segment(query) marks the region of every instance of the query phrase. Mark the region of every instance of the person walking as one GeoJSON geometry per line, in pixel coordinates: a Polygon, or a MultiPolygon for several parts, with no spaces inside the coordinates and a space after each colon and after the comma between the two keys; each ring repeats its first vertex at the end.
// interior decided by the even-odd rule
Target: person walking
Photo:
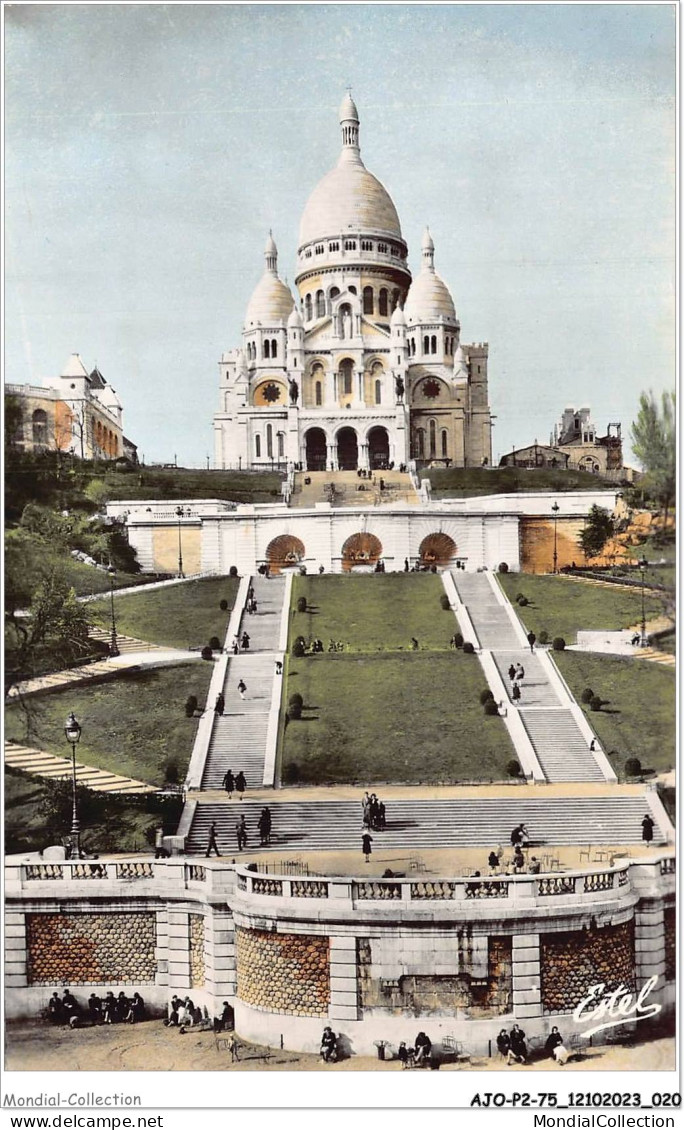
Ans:
{"type": "Polygon", "coordinates": [[[362,851],[365,856],[365,862],[369,863],[372,850],[371,846],[372,842],[372,838],[369,833],[365,833],[362,838],[362,851]]]}
{"type": "Polygon", "coordinates": [[[522,664],[518,664],[516,669],[516,673],[515,677],[518,682],[522,682],[525,676],[525,672],[522,664]]]}
{"type": "Polygon", "coordinates": [[[508,669],[508,675],[511,682],[515,682],[516,673],[516,669],[515,665],[511,664],[508,669]]]}
{"type": "Polygon", "coordinates": [[[216,698],[215,707],[214,709],[217,716],[223,716],[225,707],[225,699],[223,693],[219,693],[216,698]]]}
{"type": "Polygon", "coordinates": [[[264,809],[264,817],[265,837],[267,846],[271,842],[272,820],[272,815],[269,807],[267,805],[264,809]]]}
{"type": "Polygon", "coordinates": [[[212,821],[209,831],[209,839],[206,854],[206,858],[209,858],[212,850],[214,850],[218,858],[220,853],[217,842],[216,831],[216,822],[212,821]]]}
{"type": "Polygon", "coordinates": [[[242,801],[244,793],[246,789],[246,779],[243,772],[239,771],[235,779],[235,788],[239,795],[239,800],[242,801]]]}
{"type": "Polygon", "coordinates": [[[155,831],[155,859],[166,858],[167,854],[166,850],[164,847],[164,831],[163,826],[158,826],[155,831]]]}
{"type": "Polygon", "coordinates": [[[516,682],[514,682],[511,693],[513,702],[517,702],[521,700],[521,692],[520,685],[516,682]]]}
{"type": "Polygon", "coordinates": [[[231,769],[228,769],[223,779],[222,783],[223,787],[228,794],[229,800],[232,800],[232,794],[236,786],[236,782],[231,769]]]}
{"type": "Polygon", "coordinates": [[[534,647],[536,640],[536,636],[534,632],[530,631],[527,635],[527,640],[530,646],[531,653],[535,652],[534,651],[534,647]]]}
{"type": "Polygon", "coordinates": [[[275,660],[275,672],[276,676],[282,675],[283,671],[283,663],[279,660],[275,660]]]}
{"type": "Polygon", "coordinates": [[[381,831],[386,829],[386,808],[384,802],[380,801],[378,805],[378,825],[381,831]]]}
{"type": "Polygon", "coordinates": [[[642,839],[645,844],[650,845],[653,839],[653,833],[655,825],[651,816],[647,813],[644,817],[641,823],[642,829],[642,839]]]}
{"type": "Polygon", "coordinates": [[[260,837],[260,846],[266,846],[267,841],[266,830],[266,818],[265,814],[266,810],[262,808],[258,822],[258,829],[260,837]]]}
{"type": "Polygon", "coordinates": [[[240,642],[243,651],[249,650],[250,641],[250,637],[245,629],[242,635],[240,642]]]}
{"type": "Polygon", "coordinates": [[[234,655],[238,655],[239,651],[240,643],[238,635],[235,635],[233,639],[232,645],[232,650],[234,655]]]}
{"type": "Polygon", "coordinates": [[[247,830],[245,817],[242,815],[236,825],[236,832],[238,851],[247,846],[247,830]]]}
{"type": "Polygon", "coordinates": [[[247,688],[245,683],[243,679],[240,679],[237,685],[237,688],[240,695],[241,700],[245,701],[245,696],[247,688]]]}

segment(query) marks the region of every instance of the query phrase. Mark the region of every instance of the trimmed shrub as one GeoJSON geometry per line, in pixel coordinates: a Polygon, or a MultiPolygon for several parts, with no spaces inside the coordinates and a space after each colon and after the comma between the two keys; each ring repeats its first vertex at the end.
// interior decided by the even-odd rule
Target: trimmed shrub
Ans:
{"type": "Polygon", "coordinates": [[[450,611],[450,604],[449,599],[446,593],[442,593],[440,597],[440,604],[442,609],[446,611],[450,611]]]}
{"type": "Polygon", "coordinates": [[[528,598],[521,594],[516,601],[520,607],[528,606],[529,602],[528,598]]]}
{"type": "Polygon", "coordinates": [[[490,689],[480,691],[479,700],[482,705],[484,705],[488,701],[495,699],[493,693],[490,689]]]}
{"type": "Polygon", "coordinates": [[[298,703],[293,703],[288,706],[288,710],[289,716],[291,720],[298,720],[301,718],[302,710],[302,704],[298,703]]]}
{"type": "Polygon", "coordinates": [[[553,650],[557,651],[561,651],[565,649],[566,643],[563,637],[555,637],[553,640],[553,650]]]}
{"type": "Polygon", "coordinates": [[[289,706],[298,705],[301,707],[303,706],[303,698],[301,694],[295,692],[289,696],[288,703],[289,706]]]}
{"type": "Polygon", "coordinates": [[[484,705],[484,711],[485,715],[490,716],[497,716],[499,712],[498,709],[498,704],[492,700],[487,700],[484,705]]]}
{"type": "Polygon", "coordinates": [[[238,575],[238,571],[236,566],[235,565],[231,565],[229,571],[229,576],[232,577],[237,577],[238,575]]]}
{"type": "Polygon", "coordinates": [[[302,636],[298,636],[294,641],[292,647],[292,654],[296,657],[301,657],[305,655],[305,641],[302,636]]]}
{"type": "Polygon", "coordinates": [[[498,570],[500,573],[505,574],[509,572],[509,568],[508,564],[504,561],[499,563],[498,570]]]}
{"type": "Polygon", "coordinates": [[[626,760],[624,769],[626,776],[639,776],[642,771],[642,766],[638,757],[631,757],[626,760]]]}
{"type": "Polygon", "coordinates": [[[463,652],[466,654],[474,654],[474,646],[471,641],[466,641],[463,645],[463,652]]]}
{"type": "Polygon", "coordinates": [[[514,600],[516,601],[514,602],[519,602],[522,597],[523,599],[524,594],[522,592],[518,592],[515,596],[514,600]]]}
{"type": "Polygon", "coordinates": [[[213,650],[217,651],[221,651],[221,644],[220,639],[216,636],[212,636],[209,641],[209,645],[213,650]]]}
{"type": "Polygon", "coordinates": [[[522,776],[522,769],[517,759],[510,759],[507,764],[507,773],[509,777],[516,778],[522,776]]]}
{"type": "Polygon", "coordinates": [[[453,638],[455,646],[458,649],[463,648],[464,644],[463,637],[460,632],[456,632],[453,638]]]}
{"type": "Polygon", "coordinates": [[[187,699],[185,705],[185,711],[186,717],[190,718],[193,717],[198,706],[198,701],[196,695],[190,695],[187,699]]]}
{"type": "Polygon", "coordinates": [[[219,603],[219,606],[220,610],[224,612],[228,610],[229,604],[228,606],[228,601],[226,599],[222,599],[219,603]]]}
{"type": "Polygon", "coordinates": [[[293,762],[286,765],[283,774],[283,782],[290,785],[295,784],[298,782],[300,775],[299,766],[293,762]]]}
{"type": "Polygon", "coordinates": [[[205,660],[212,660],[213,656],[213,652],[211,647],[209,645],[205,645],[202,649],[201,654],[201,658],[205,660]]]}
{"type": "Polygon", "coordinates": [[[584,704],[589,704],[594,696],[594,693],[592,689],[587,687],[581,692],[581,702],[584,704]]]}
{"type": "Polygon", "coordinates": [[[549,638],[548,630],[542,629],[539,634],[538,641],[542,646],[548,644],[549,638]]]}
{"type": "Polygon", "coordinates": [[[589,704],[591,711],[597,712],[600,711],[603,704],[603,700],[597,695],[594,695],[590,700],[589,704]]]}
{"type": "Polygon", "coordinates": [[[432,566],[431,564],[430,571],[431,573],[436,574],[437,572],[437,567],[434,563],[432,566]]]}
{"type": "Polygon", "coordinates": [[[307,567],[304,565],[300,565],[299,568],[299,574],[304,577],[307,573],[307,567]]]}
{"type": "Polygon", "coordinates": [[[165,782],[169,784],[178,784],[179,780],[179,771],[177,762],[175,760],[171,760],[166,764],[164,772],[165,778],[165,782]]]}
{"type": "Polygon", "coordinates": [[[297,612],[302,613],[306,612],[307,608],[307,601],[305,596],[300,596],[297,601],[297,612]]]}

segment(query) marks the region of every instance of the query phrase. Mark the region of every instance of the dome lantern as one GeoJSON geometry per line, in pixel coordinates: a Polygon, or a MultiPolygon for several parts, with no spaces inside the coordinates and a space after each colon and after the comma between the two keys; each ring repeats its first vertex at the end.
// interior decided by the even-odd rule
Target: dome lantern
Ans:
{"type": "Polygon", "coordinates": [[[277,248],[270,231],[264,251],[265,263],[265,270],[250,299],[245,318],[245,330],[260,325],[271,327],[287,321],[294,304],[294,300],[289,289],[279,278],[277,272],[277,248]]]}
{"type": "Polygon", "coordinates": [[[351,92],[349,88],[341,104],[339,114],[342,131],[343,154],[348,149],[352,158],[359,157],[359,128],[360,122],[357,108],[351,96],[351,92]]]}
{"type": "Polygon", "coordinates": [[[408,324],[418,324],[440,320],[458,325],[454,303],[448,288],[434,269],[434,243],[428,227],[426,227],[421,244],[421,254],[422,262],[421,271],[411,285],[405,303],[405,313],[408,324]]]}

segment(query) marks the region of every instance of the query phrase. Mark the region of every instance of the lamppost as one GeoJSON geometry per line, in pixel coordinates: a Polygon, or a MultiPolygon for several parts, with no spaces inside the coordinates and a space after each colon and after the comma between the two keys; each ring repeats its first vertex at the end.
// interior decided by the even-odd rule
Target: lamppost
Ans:
{"type": "Polygon", "coordinates": [[[555,502],[551,508],[554,516],[554,539],[553,562],[553,573],[558,574],[558,562],[557,539],[557,529],[558,513],[560,508],[557,502],[555,502]]]}
{"type": "Polygon", "coordinates": [[[175,513],[178,519],[178,575],[180,579],[184,577],[182,554],[181,520],[186,514],[189,516],[191,512],[189,507],[186,512],[182,506],[178,506],[175,511],[175,513]]]}
{"type": "Polygon", "coordinates": [[[114,598],[114,582],[116,574],[114,569],[110,566],[109,570],[111,613],[111,637],[109,649],[110,657],[118,657],[120,654],[117,641],[114,598]]]}
{"type": "Polygon", "coordinates": [[[80,829],[77,810],[76,771],[76,746],[80,740],[81,734],[81,727],[72,711],[68,717],[64,728],[66,739],[72,747],[72,823],[70,835],[71,845],[71,858],[80,858],[80,829]]]}
{"type": "Polygon", "coordinates": [[[649,562],[644,558],[639,561],[639,568],[641,575],[641,632],[640,647],[647,647],[646,630],[645,601],[645,572],[649,562]]]}

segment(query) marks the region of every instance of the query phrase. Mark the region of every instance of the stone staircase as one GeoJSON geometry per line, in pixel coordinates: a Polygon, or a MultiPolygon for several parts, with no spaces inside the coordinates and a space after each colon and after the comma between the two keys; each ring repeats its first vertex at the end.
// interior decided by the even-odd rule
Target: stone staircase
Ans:
{"type": "MultiPolygon", "coordinates": [[[[125,655],[139,652],[166,651],[170,649],[159,645],[121,634],[117,632],[116,639],[120,654],[125,655]]],[[[111,642],[111,629],[105,629],[91,626],[87,632],[90,639],[108,644],[111,642]]]]}
{"type": "Polygon", "coordinates": [[[527,709],[520,707],[519,714],[547,780],[551,782],[581,782],[586,781],[599,782],[605,779],[598,764],[589,749],[586,739],[580,731],[570,710],[564,709],[549,710],[541,709],[527,709]]]}
{"type": "Polygon", "coordinates": [[[520,640],[504,608],[497,600],[485,575],[456,570],[451,573],[459,596],[466,606],[481,647],[493,651],[518,651],[522,656],[520,640]]]}
{"type": "Polygon", "coordinates": [[[520,707],[560,707],[561,703],[555,689],[550,683],[536,655],[529,652],[523,653],[518,647],[517,651],[498,651],[492,653],[492,657],[502,678],[511,701],[512,682],[508,675],[508,667],[522,663],[525,673],[521,691],[520,707]]]}
{"type": "MultiPolygon", "coordinates": [[[[641,820],[649,808],[646,794],[585,797],[516,796],[513,789],[510,798],[467,798],[437,800],[387,800],[387,829],[372,833],[374,853],[388,849],[418,850],[477,846],[487,850],[499,844],[509,847],[511,830],[522,821],[527,826],[533,846],[628,844],[641,842],[641,820]]],[[[235,827],[238,814],[246,817],[249,850],[299,851],[304,850],[358,850],[360,871],[363,865],[361,850],[361,801],[278,801],[270,804],[272,816],[272,841],[268,849],[260,849],[257,822],[263,803],[263,799],[238,803],[200,802],[196,806],[185,848],[190,854],[205,853],[210,823],[215,820],[220,851],[233,855],[237,850],[235,827]]],[[[666,831],[656,823],[654,844],[666,843],[666,831]]]]}
{"type": "Polygon", "coordinates": [[[244,610],[240,623],[239,634],[246,630],[250,637],[249,650],[229,659],[223,690],[225,709],[223,716],[215,716],[202,778],[202,789],[221,788],[224,775],[229,768],[234,774],[243,771],[249,789],[262,787],[276,652],[278,647],[282,615],[288,613],[283,608],[285,581],[283,577],[265,578],[256,575],[251,582],[257,604],[257,612],[251,615],[244,610]],[[241,699],[236,686],[241,680],[246,684],[245,700],[241,699]]]}
{"type": "Polygon", "coordinates": [[[360,478],[356,471],[312,471],[295,473],[290,506],[297,508],[310,508],[321,502],[331,502],[336,507],[357,507],[383,505],[398,503],[417,505],[419,500],[409,474],[394,470],[373,472],[373,479],[360,478]],[[385,485],[385,490],[380,489],[381,478],[385,485]]]}
{"type": "MultiPolygon", "coordinates": [[[[71,779],[72,763],[70,758],[62,758],[44,751],[5,740],[4,751],[5,765],[41,778],[58,779],[71,779]]],[[[91,790],[98,792],[132,794],[150,793],[158,791],[150,784],[76,762],[76,781],[91,790]]]]}

